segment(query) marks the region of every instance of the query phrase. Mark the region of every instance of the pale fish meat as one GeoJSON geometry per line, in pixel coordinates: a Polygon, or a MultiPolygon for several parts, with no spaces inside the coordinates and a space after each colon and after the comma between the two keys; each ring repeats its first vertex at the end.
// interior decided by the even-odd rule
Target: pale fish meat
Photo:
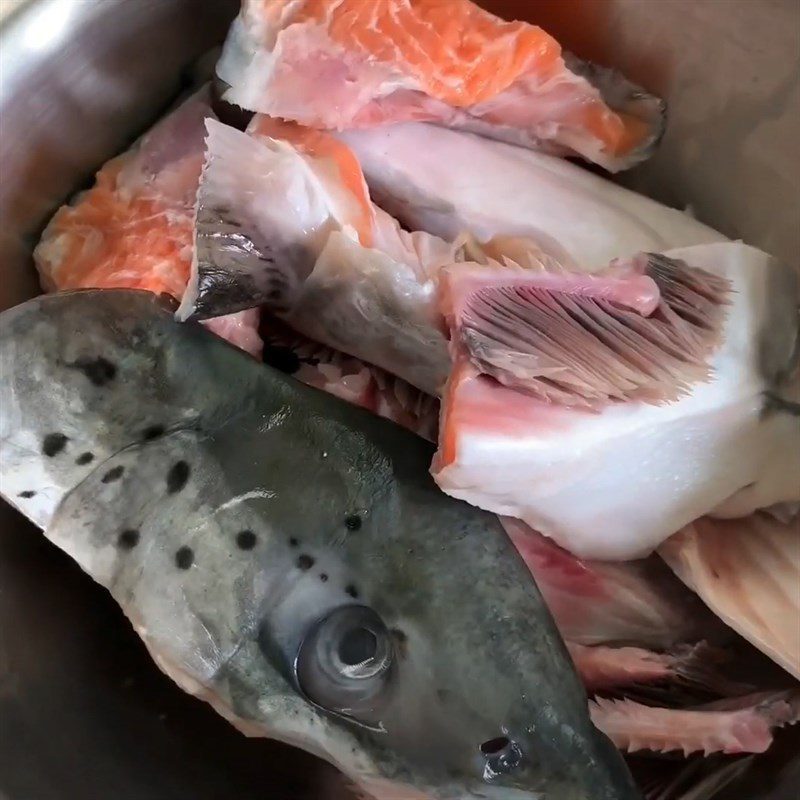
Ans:
{"type": "Polygon", "coordinates": [[[163,670],[247,732],[281,739],[332,761],[364,789],[379,797],[631,800],[639,795],[617,751],[590,723],[585,694],[545,605],[497,518],[441,494],[425,471],[432,449],[420,437],[265,367],[195,324],[180,324],[154,295],[127,289],[48,294],[0,314],[0,353],[6,376],[0,388],[1,493],[115,596],[163,670]]]}
{"type": "Polygon", "coordinates": [[[407,123],[366,130],[348,131],[336,134],[356,155],[374,200],[409,229],[426,231],[450,240],[466,229],[480,240],[509,235],[533,238],[542,249],[565,265],[585,269],[603,268],[614,259],[643,251],[663,252],[667,249],[723,241],[727,238],[688,215],[619,186],[568,161],[484,138],[423,123],[407,123]]]}
{"type": "Polygon", "coordinates": [[[798,366],[798,308],[800,301],[797,274],[764,253],[739,243],[720,243],[671,251],[648,258],[670,310],[628,316],[635,303],[579,292],[547,295],[548,312],[535,315],[525,273],[489,274],[482,280],[471,271],[451,270],[442,301],[452,331],[454,366],[443,397],[439,447],[432,470],[438,484],[448,493],[499,514],[520,518],[580,557],[616,560],[643,557],[680,528],[707,514],[737,517],[800,498],[800,370],[798,366]],[[533,393],[500,383],[497,365],[540,376],[543,385],[533,393]],[[476,351],[463,336],[466,326],[481,331],[494,344],[491,353],[476,351]],[[545,317],[567,332],[556,341],[548,339],[545,317]],[[490,319],[481,309],[497,306],[500,312],[490,319]],[[677,389],[674,396],[663,395],[663,387],[677,389]]]}

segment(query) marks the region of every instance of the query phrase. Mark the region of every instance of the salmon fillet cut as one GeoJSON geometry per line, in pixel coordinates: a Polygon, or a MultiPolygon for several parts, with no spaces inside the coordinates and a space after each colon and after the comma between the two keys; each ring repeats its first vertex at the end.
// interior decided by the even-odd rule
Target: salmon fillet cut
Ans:
{"type": "Polygon", "coordinates": [[[578,155],[615,172],[649,157],[664,128],[664,103],[610,70],[584,63],[562,49],[556,40],[539,27],[523,22],[502,20],[467,0],[248,0],[231,28],[217,72],[230,87],[224,99],[252,111],[301,122],[307,126],[339,130],[407,121],[429,121],[560,155],[578,155]]]}
{"type": "MultiPolygon", "coordinates": [[[[178,300],[182,297],[189,277],[193,253],[194,204],[204,157],[205,118],[212,117],[209,88],[204,87],[158,123],[130,150],[106,163],[97,174],[94,185],[57,211],[45,230],[33,256],[45,291],[93,288],[129,288],[167,294],[178,300]]],[[[253,355],[259,355],[261,344],[257,332],[258,310],[252,310],[219,318],[208,324],[212,330],[253,355]]]]}
{"type": "MultiPolygon", "coordinates": [[[[431,469],[438,484],[447,493],[499,514],[519,518],[582,558],[622,560],[644,556],[677,531],[705,514],[744,517],[763,507],[800,500],[800,372],[797,352],[799,289],[796,271],[741,243],[720,243],[669,251],[664,255],[730,283],[724,317],[714,335],[718,342],[707,357],[707,378],[687,384],[679,397],[659,404],[636,398],[588,408],[557,403],[505,386],[478,366],[462,343],[458,323],[450,330],[454,364],[443,396],[438,450],[431,469]]],[[[574,315],[575,335],[585,336],[586,326],[577,311],[574,315]]],[[[702,308],[697,302],[681,311],[690,317],[702,308]]],[[[574,361],[563,360],[564,373],[574,370],[574,361]]],[[[446,295],[440,306],[447,317],[449,307],[446,295]]],[[[695,287],[705,292],[709,281],[695,287]]],[[[597,380],[609,375],[605,366],[597,380]]]]}

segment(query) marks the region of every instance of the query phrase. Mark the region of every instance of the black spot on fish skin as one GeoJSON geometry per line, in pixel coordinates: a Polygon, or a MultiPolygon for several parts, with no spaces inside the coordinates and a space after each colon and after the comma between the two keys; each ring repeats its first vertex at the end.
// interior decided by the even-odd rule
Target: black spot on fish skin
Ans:
{"type": "Polygon", "coordinates": [[[182,570],[186,570],[190,568],[194,561],[194,554],[191,548],[187,546],[182,546],[175,552],[175,563],[178,568],[182,570]]]}
{"type": "Polygon", "coordinates": [[[265,343],[263,349],[263,362],[268,365],[280,371],[290,375],[295,373],[300,369],[301,362],[297,354],[289,348],[265,343]]]}
{"type": "Polygon", "coordinates": [[[182,460],[175,463],[171,468],[167,476],[167,493],[174,494],[182,490],[187,483],[190,472],[189,464],[182,460]]]}
{"type": "Polygon", "coordinates": [[[298,539],[294,537],[290,537],[289,540],[289,545],[294,548],[299,546],[300,543],[298,539]]]}
{"type": "Polygon", "coordinates": [[[32,490],[25,490],[21,492],[20,492],[18,496],[22,498],[29,499],[35,496],[36,492],[32,490]]]}
{"type": "Polygon", "coordinates": [[[168,293],[162,291],[158,296],[158,302],[166,311],[175,311],[179,307],[179,303],[177,299],[168,293]]]}
{"type": "Polygon", "coordinates": [[[241,530],[236,537],[236,545],[242,550],[248,551],[253,549],[257,542],[256,534],[250,530],[241,530]]]}
{"type": "Polygon", "coordinates": [[[123,465],[119,465],[109,470],[109,471],[104,474],[101,480],[102,483],[106,484],[114,482],[120,478],[123,474],[125,469],[123,465]]]}
{"type": "Polygon", "coordinates": [[[359,597],[359,593],[357,589],[354,585],[350,584],[345,587],[345,591],[348,595],[354,599],[356,599],[359,597]]]}
{"type": "Polygon", "coordinates": [[[144,441],[150,441],[158,438],[162,436],[165,432],[165,427],[162,425],[153,425],[146,428],[143,432],[142,436],[144,441]]]}
{"type": "Polygon", "coordinates": [[[329,577],[326,573],[320,573],[319,577],[321,582],[323,582],[323,583],[328,581],[329,577]]]}
{"type": "Polygon", "coordinates": [[[313,567],[315,560],[313,557],[307,554],[302,554],[297,558],[296,565],[300,570],[306,571],[313,567]]]}
{"type": "Polygon", "coordinates": [[[94,385],[98,387],[104,386],[110,382],[116,377],[117,369],[115,365],[103,357],[91,358],[82,357],[71,364],[69,366],[82,372],[90,381],[94,385]]]}
{"type": "Polygon", "coordinates": [[[360,529],[362,524],[361,517],[357,514],[350,514],[345,519],[345,526],[348,530],[352,531],[356,531],[360,529]]]}
{"type": "Polygon", "coordinates": [[[81,466],[86,465],[90,463],[94,460],[94,454],[90,452],[84,452],[77,457],[75,461],[76,464],[81,466]]]}
{"type": "Polygon", "coordinates": [[[64,434],[58,433],[51,433],[46,435],[42,444],[42,453],[48,457],[54,457],[63,451],[69,439],[64,434]]]}
{"type": "Polygon", "coordinates": [[[139,531],[134,529],[125,529],[119,535],[117,541],[119,548],[125,550],[131,550],[138,544],[140,537],[139,531]]]}

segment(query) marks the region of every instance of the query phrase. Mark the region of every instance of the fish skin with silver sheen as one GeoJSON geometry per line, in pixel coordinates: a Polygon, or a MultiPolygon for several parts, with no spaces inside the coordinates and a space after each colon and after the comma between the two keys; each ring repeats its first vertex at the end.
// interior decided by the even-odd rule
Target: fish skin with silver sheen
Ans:
{"type": "Polygon", "coordinates": [[[426,471],[432,447],[406,431],[264,367],[193,323],[179,324],[154,294],[110,289],[39,297],[0,315],[0,353],[6,374],[0,390],[1,494],[41,526],[48,537],[115,596],[163,670],[248,733],[269,736],[301,747],[336,764],[362,787],[387,797],[414,793],[437,800],[491,797],[630,800],[639,796],[618,752],[590,723],[584,694],[556,628],[521,560],[495,518],[439,493],[426,471]]]}

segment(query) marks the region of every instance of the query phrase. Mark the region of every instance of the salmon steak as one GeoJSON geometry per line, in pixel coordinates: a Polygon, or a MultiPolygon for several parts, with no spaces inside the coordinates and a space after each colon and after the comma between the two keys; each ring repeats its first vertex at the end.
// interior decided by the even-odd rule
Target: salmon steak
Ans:
{"type": "Polygon", "coordinates": [[[615,172],[647,158],[663,132],[664,104],[611,70],[586,64],[564,51],[555,39],[534,24],[505,21],[465,0],[244,0],[240,15],[232,27],[218,69],[219,77],[230,86],[224,98],[246,109],[320,128],[339,130],[407,121],[428,121],[560,155],[577,155],[615,172]]]}

